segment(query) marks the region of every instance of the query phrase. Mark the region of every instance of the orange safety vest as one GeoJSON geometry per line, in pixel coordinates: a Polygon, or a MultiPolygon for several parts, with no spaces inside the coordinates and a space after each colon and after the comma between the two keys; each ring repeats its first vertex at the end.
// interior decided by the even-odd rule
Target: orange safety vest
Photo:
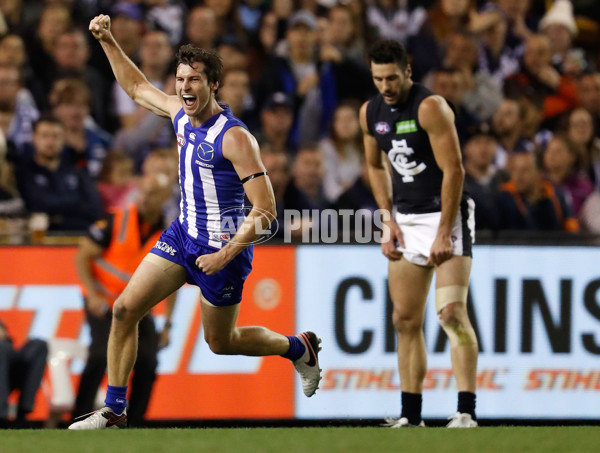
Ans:
{"type": "Polygon", "coordinates": [[[92,270],[96,282],[97,290],[105,297],[111,308],[119,294],[124,290],[133,273],[142,260],[152,248],[160,237],[161,231],[157,232],[149,237],[144,244],[141,243],[140,230],[137,208],[134,204],[127,207],[116,209],[114,213],[111,242],[103,254],[92,263],[92,270]]]}

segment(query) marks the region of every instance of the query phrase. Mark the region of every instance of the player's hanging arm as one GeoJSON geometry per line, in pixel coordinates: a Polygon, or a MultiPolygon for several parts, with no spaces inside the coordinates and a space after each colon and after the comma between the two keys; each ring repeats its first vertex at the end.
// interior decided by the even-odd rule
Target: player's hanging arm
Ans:
{"type": "Polygon", "coordinates": [[[100,43],[108,59],[116,79],[119,84],[124,90],[136,103],[160,116],[173,118],[181,107],[178,97],[168,95],[152,85],[145,76],[129,58],[118,44],[111,32],[111,24],[109,15],[102,14],[95,17],[90,21],[89,30],[100,43]]]}
{"type": "Polygon", "coordinates": [[[222,249],[215,253],[201,256],[197,258],[196,265],[208,275],[218,272],[237,255],[260,237],[262,232],[266,230],[276,217],[275,199],[272,187],[264,166],[260,158],[259,147],[254,137],[245,129],[241,127],[233,127],[224,134],[222,147],[224,157],[231,161],[241,181],[245,180],[244,187],[247,196],[253,207],[235,235],[222,249]]]}
{"type": "Polygon", "coordinates": [[[464,177],[465,172],[463,167],[459,142],[454,121],[455,117],[453,112],[447,103],[442,97],[435,95],[427,98],[420,104],[418,114],[419,122],[428,135],[436,162],[443,173],[441,192],[441,218],[437,233],[431,248],[428,264],[439,265],[452,257],[451,231],[455,221],[462,196],[464,177]]]}
{"type": "Polygon", "coordinates": [[[368,102],[365,102],[361,108],[359,114],[360,123],[363,134],[363,141],[370,185],[378,206],[382,212],[384,226],[387,231],[384,230],[382,240],[382,253],[389,259],[393,261],[399,260],[402,256],[401,252],[397,248],[398,245],[404,247],[402,232],[393,217],[393,194],[391,178],[389,170],[387,166],[387,156],[380,149],[375,139],[370,133],[367,126],[366,113],[368,102]]]}

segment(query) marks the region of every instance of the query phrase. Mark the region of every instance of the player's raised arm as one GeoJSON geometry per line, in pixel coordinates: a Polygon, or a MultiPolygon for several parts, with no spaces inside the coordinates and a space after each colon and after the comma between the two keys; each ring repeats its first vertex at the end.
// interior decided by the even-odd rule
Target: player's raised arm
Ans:
{"type": "Polygon", "coordinates": [[[226,132],[223,138],[223,156],[231,161],[241,181],[244,181],[244,189],[249,200],[252,205],[252,209],[235,235],[224,248],[213,254],[200,256],[196,262],[197,266],[209,275],[219,271],[230,261],[249,245],[254,242],[276,217],[276,203],[271,183],[261,159],[258,144],[253,136],[245,129],[241,127],[233,127],[226,132]]]}
{"type": "Polygon", "coordinates": [[[128,95],[137,103],[158,115],[172,118],[181,107],[177,96],[170,96],[153,86],[131,60],[126,55],[113,36],[110,29],[110,16],[101,14],[91,20],[89,29],[93,35],[100,43],[109,61],[117,81],[128,95]]]}

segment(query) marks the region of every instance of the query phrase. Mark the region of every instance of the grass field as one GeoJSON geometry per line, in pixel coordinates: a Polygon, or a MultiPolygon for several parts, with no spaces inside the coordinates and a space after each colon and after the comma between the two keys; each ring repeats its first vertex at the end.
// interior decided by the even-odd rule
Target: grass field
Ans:
{"type": "Polygon", "coordinates": [[[484,427],[466,430],[451,430],[440,428],[414,429],[396,429],[368,427],[298,428],[139,429],[78,432],[63,430],[10,430],[0,431],[0,453],[109,452],[121,453],[138,452],[232,452],[236,453],[251,452],[300,452],[304,453],[323,452],[415,452],[442,453],[446,452],[475,453],[563,452],[573,453],[600,452],[600,427],[582,426],[558,427],[484,427]]]}

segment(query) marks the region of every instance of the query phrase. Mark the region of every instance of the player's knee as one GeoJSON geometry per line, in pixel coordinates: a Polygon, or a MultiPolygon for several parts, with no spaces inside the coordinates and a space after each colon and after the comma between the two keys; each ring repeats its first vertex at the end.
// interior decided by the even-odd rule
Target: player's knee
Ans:
{"type": "Polygon", "coordinates": [[[422,328],[422,321],[421,316],[417,316],[411,313],[402,312],[395,310],[392,316],[393,325],[395,330],[398,334],[414,334],[419,332],[422,328]]]}
{"type": "Polygon", "coordinates": [[[136,312],[130,309],[128,304],[123,300],[120,297],[115,303],[113,307],[113,324],[117,321],[116,325],[128,325],[126,326],[135,325],[139,321],[140,317],[136,312]]]}
{"type": "Polygon", "coordinates": [[[442,326],[452,326],[459,325],[462,321],[466,314],[465,304],[461,302],[455,302],[444,306],[438,313],[438,317],[439,321],[442,326]]]}
{"type": "Polygon", "coordinates": [[[470,346],[477,345],[477,340],[473,329],[468,318],[465,304],[461,302],[455,302],[444,306],[438,313],[438,318],[441,325],[448,337],[451,347],[462,346],[470,346]]]}
{"type": "Polygon", "coordinates": [[[231,341],[227,338],[222,336],[216,335],[205,335],[205,340],[209,346],[212,352],[218,355],[229,355],[234,353],[232,349],[231,341]]]}

